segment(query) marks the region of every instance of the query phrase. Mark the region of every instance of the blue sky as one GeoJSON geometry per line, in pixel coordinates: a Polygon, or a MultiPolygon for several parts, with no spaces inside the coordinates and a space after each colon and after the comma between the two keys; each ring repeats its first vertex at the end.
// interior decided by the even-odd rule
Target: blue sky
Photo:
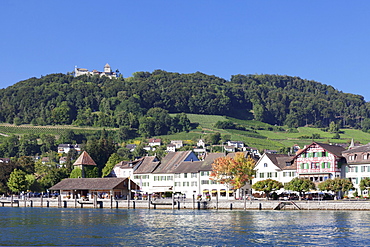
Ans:
{"type": "Polygon", "coordinates": [[[0,3],[0,21],[2,25],[0,37],[0,88],[5,88],[22,80],[47,74],[72,72],[75,65],[82,68],[102,70],[105,64],[109,63],[114,70],[119,69],[125,78],[138,71],[150,71],[160,69],[171,72],[185,73],[202,72],[229,80],[231,75],[240,74],[275,74],[296,76],[330,85],[343,92],[363,95],[370,102],[370,86],[368,79],[370,64],[370,1],[313,0],[307,1],[288,0],[234,1],[215,0],[209,1],[194,0],[180,1],[171,0],[155,1],[151,0],[135,1],[49,1],[25,1],[3,0],[0,3]]]}

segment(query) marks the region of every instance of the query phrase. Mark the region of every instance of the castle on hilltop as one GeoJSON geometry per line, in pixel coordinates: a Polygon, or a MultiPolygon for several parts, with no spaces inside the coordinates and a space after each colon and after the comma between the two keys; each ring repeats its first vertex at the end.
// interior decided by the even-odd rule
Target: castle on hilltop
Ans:
{"type": "Polygon", "coordinates": [[[117,73],[113,72],[109,64],[107,63],[104,67],[104,72],[101,72],[96,70],[88,71],[87,69],[83,68],[77,68],[77,65],[75,68],[74,72],[74,76],[87,75],[93,75],[106,76],[110,78],[115,78],[117,77],[117,73]]]}

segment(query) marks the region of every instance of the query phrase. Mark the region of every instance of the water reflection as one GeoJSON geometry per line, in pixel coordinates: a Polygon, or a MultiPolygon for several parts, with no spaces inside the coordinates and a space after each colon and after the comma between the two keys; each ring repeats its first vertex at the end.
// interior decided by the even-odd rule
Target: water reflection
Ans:
{"type": "Polygon", "coordinates": [[[1,245],[67,245],[142,246],[166,246],[170,245],[183,246],[224,246],[293,245],[337,245],[360,246],[367,245],[370,228],[369,212],[353,211],[344,212],[330,211],[226,211],[170,210],[78,209],[34,208],[0,208],[0,233],[1,245]]]}

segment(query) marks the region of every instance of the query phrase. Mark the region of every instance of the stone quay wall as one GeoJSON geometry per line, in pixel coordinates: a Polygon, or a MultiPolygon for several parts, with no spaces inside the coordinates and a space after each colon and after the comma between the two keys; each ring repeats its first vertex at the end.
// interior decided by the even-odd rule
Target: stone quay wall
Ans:
{"type": "Polygon", "coordinates": [[[50,198],[36,198],[20,199],[2,198],[0,201],[0,207],[44,207],[67,208],[113,208],[134,209],[138,208],[147,209],[186,209],[203,210],[207,209],[212,210],[272,210],[276,209],[283,210],[370,210],[370,201],[351,201],[345,200],[323,201],[295,201],[292,203],[286,201],[264,200],[254,200],[250,201],[236,200],[204,201],[194,201],[190,199],[183,200],[159,199],[153,201],[143,200],[131,200],[97,199],[88,201],[84,201],[77,199],[63,199],[58,198],[54,199],[50,198]],[[277,207],[282,204],[282,207],[277,207]]]}

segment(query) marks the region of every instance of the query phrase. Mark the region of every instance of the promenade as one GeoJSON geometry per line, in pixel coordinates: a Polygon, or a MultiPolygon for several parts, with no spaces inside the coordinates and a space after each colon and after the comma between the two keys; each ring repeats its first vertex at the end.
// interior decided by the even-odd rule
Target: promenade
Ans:
{"type": "Polygon", "coordinates": [[[145,200],[126,200],[104,199],[99,199],[87,201],[83,201],[79,199],[43,198],[34,198],[20,199],[7,197],[7,198],[0,198],[0,207],[46,207],[69,208],[106,208],[139,209],[175,209],[180,210],[184,209],[205,210],[290,210],[363,210],[370,211],[370,201],[361,200],[355,201],[346,200],[300,201],[294,201],[291,204],[289,201],[267,200],[238,200],[202,201],[198,201],[190,199],[158,199],[153,201],[145,200]]]}

